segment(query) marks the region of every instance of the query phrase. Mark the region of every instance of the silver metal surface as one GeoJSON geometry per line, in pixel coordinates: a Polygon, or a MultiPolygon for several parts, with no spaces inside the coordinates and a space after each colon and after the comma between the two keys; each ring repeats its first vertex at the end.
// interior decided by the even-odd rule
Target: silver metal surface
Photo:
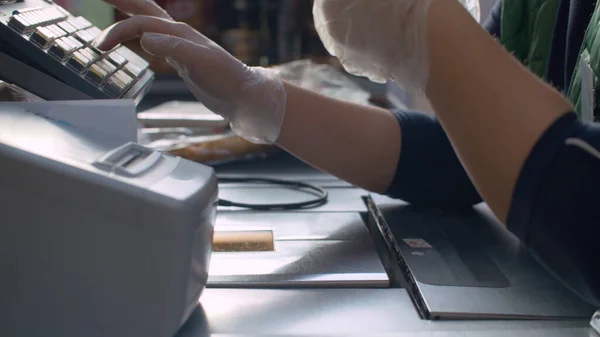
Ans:
{"type": "Polygon", "coordinates": [[[588,337],[593,336],[588,320],[574,321],[426,321],[419,319],[407,293],[402,289],[302,289],[298,290],[244,289],[206,289],[200,300],[200,305],[190,320],[176,337],[232,336],[365,336],[374,337],[395,336],[404,337],[408,336],[461,337],[479,336],[506,337],[560,337],[568,336],[577,337],[588,337]]]}
{"type": "Polygon", "coordinates": [[[469,214],[451,214],[420,210],[404,205],[382,206],[382,212],[412,276],[415,280],[416,288],[412,292],[418,297],[422,297],[422,302],[432,317],[461,318],[533,318],[537,319],[568,318],[589,319],[595,309],[570,291],[539,264],[514,236],[507,231],[491,214],[486,206],[477,206],[476,211],[469,214]],[[504,286],[458,286],[451,284],[433,284],[431,276],[439,275],[440,280],[444,274],[458,277],[462,273],[470,273],[474,276],[477,268],[488,268],[492,262],[510,282],[504,286]],[[432,246],[427,248],[412,248],[402,240],[415,237],[426,241],[432,246]],[[432,252],[440,255],[439,259],[428,258],[432,252]]]}
{"type": "Polygon", "coordinates": [[[354,212],[220,212],[217,217],[216,230],[252,231],[257,230],[273,230],[276,251],[268,252],[215,252],[212,256],[208,287],[246,287],[250,288],[281,287],[389,287],[389,279],[366,227],[360,215],[354,212]]]}
{"type": "Polygon", "coordinates": [[[246,163],[238,163],[231,165],[224,165],[217,167],[217,174],[240,178],[248,177],[269,178],[275,178],[300,181],[317,184],[323,187],[352,187],[352,185],[333,176],[310,166],[294,157],[288,154],[284,153],[264,161],[257,161],[246,163]]]}
{"type": "MultiPolygon", "coordinates": [[[[276,203],[299,202],[314,199],[314,194],[309,192],[286,187],[241,185],[232,185],[225,184],[220,185],[219,198],[237,202],[260,204],[276,203]]],[[[369,194],[362,189],[350,188],[327,188],[329,195],[329,201],[325,204],[317,208],[302,210],[304,212],[366,212],[367,209],[362,199],[362,196],[369,194]]],[[[218,207],[219,211],[238,211],[244,209],[232,207],[218,207]]]]}
{"type": "Polygon", "coordinates": [[[254,212],[220,212],[217,217],[215,230],[272,230],[276,241],[302,240],[371,240],[370,235],[364,222],[359,213],[349,212],[326,212],[322,213],[312,212],[266,212],[262,213],[254,212]]]}
{"type": "Polygon", "coordinates": [[[275,252],[216,252],[212,254],[208,283],[208,287],[241,287],[250,288],[283,287],[386,287],[390,284],[387,274],[372,243],[366,240],[355,241],[275,241],[275,252]]]}

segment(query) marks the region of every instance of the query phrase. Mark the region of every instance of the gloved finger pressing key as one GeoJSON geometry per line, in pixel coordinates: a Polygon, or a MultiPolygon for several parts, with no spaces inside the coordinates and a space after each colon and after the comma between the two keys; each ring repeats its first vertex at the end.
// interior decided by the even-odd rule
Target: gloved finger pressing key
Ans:
{"type": "Polygon", "coordinates": [[[148,16],[138,15],[116,23],[105,29],[95,40],[95,44],[99,49],[108,50],[117,45],[128,41],[132,39],[141,37],[144,32],[153,32],[177,36],[188,39],[194,40],[200,42],[209,40],[186,24],[174,21],[170,19],[148,16]]]}
{"type": "Polygon", "coordinates": [[[167,60],[178,72],[193,93],[207,108],[229,120],[233,130],[237,135],[255,143],[271,144],[277,140],[283,122],[286,100],[286,93],[282,82],[274,71],[258,67],[249,67],[238,60],[212,41],[186,24],[149,16],[136,16],[113,25],[105,31],[97,45],[99,49],[108,50],[121,43],[141,35],[142,47],[150,54],[167,60]]]}
{"type": "MultiPolygon", "coordinates": [[[[106,3],[130,16],[140,15],[157,17],[165,19],[173,19],[170,15],[153,0],[102,0],[106,3]]],[[[171,66],[164,60],[148,55],[143,50],[134,48],[138,53],[148,61],[153,69],[158,72],[170,73],[174,72],[171,66]]]]}
{"type": "Polygon", "coordinates": [[[162,8],[156,4],[153,0],[103,0],[103,1],[121,11],[131,16],[135,15],[139,15],[152,16],[159,17],[167,19],[171,19],[170,15],[162,8]]]}

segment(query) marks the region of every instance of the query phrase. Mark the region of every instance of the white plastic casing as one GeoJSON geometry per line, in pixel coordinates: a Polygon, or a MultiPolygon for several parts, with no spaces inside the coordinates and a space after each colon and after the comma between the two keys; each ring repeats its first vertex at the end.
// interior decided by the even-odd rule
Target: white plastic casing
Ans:
{"type": "Polygon", "coordinates": [[[0,336],[122,337],[172,337],[198,305],[198,299],[208,277],[217,199],[217,180],[212,168],[142,148],[136,144],[108,144],[83,136],[79,131],[42,118],[26,111],[0,110],[0,276],[0,336]]]}

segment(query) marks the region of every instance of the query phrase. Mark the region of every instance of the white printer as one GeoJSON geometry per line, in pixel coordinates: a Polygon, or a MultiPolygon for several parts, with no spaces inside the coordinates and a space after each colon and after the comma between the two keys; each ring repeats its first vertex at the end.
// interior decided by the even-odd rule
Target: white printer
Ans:
{"type": "Polygon", "coordinates": [[[198,298],[207,281],[217,200],[217,179],[211,168],[144,148],[134,142],[118,144],[83,132],[76,127],[14,106],[9,109],[0,107],[0,336],[13,337],[172,337],[198,304],[198,298]]]}

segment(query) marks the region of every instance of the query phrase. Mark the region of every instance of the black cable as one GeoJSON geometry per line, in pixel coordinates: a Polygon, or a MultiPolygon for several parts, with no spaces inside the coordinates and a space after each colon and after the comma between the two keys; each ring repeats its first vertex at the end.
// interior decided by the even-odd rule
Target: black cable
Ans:
{"type": "Polygon", "coordinates": [[[328,192],[323,188],[319,186],[303,182],[264,178],[246,177],[242,178],[224,177],[218,177],[219,183],[263,183],[282,186],[295,187],[299,189],[304,188],[318,193],[316,198],[307,201],[291,203],[255,204],[242,203],[221,199],[219,199],[218,204],[219,206],[244,208],[256,210],[294,210],[312,208],[320,206],[326,203],[328,199],[328,192]]]}

